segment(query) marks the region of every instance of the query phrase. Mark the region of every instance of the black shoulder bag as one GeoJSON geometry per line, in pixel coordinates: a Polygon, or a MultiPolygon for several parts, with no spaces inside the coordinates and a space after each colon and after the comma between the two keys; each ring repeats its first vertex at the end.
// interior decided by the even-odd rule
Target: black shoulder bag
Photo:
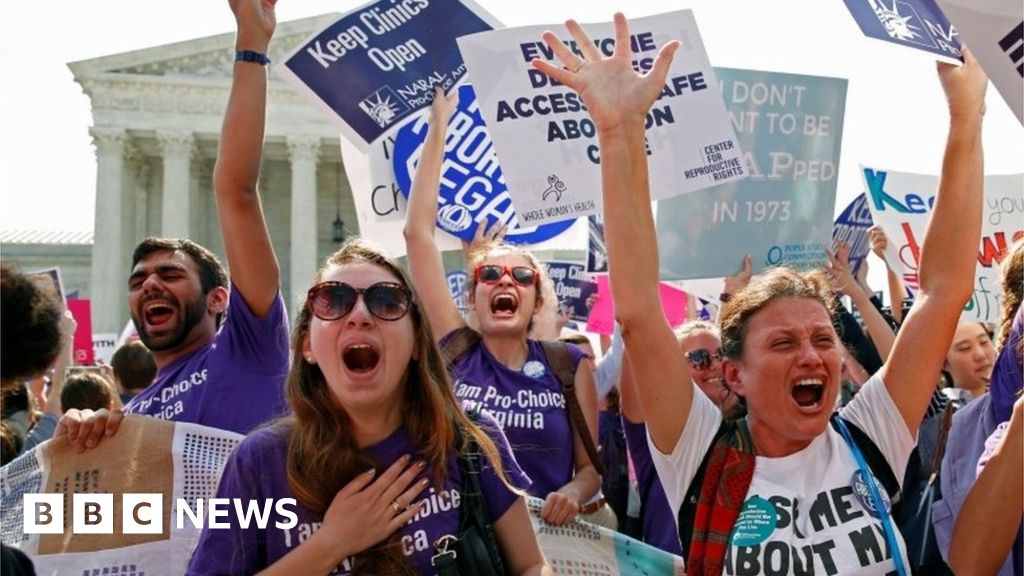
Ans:
{"type": "MultiPolygon", "coordinates": [[[[485,507],[479,477],[480,472],[479,461],[480,454],[478,444],[467,434],[467,448],[465,453],[458,456],[459,464],[462,477],[461,522],[459,535],[444,535],[434,543],[436,554],[430,559],[439,576],[471,576],[489,574],[504,576],[505,572],[502,558],[488,513],[485,507]]],[[[468,410],[469,417],[475,420],[476,414],[468,410]]]]}

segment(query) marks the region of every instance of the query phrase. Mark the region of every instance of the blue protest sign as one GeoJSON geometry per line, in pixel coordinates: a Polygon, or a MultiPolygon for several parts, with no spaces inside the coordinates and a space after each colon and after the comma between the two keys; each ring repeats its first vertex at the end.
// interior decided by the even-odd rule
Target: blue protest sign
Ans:
{"type": "Polygon", "coordinates": [[[873,224],[871,213],[866,194],[861,194],[852,201],[835,220],[833,231],[833,246],[837,246],[840,241],[849,245],[848,261],[851,272],[856,275],[870,249],[868,231],[873,224]]]}
{"type": "Polygon", "coordinates": [[[380,0],[356,9],[297,47],[277,69],[290,81],[313,98],[338,123],[343,135],[364,150],[392,127],[415,112],[430,105],[434,88],[438,84],[447,91],[465,75],[466,69],[455,42],[459,36],[493,29],[499,25],[495,19],[469,0],[415,0],[399,2],[380,0]]]}
{"type": "Polygon", "coordinates": [[[869,37],[925,51],[947,59],[961,60],[961,45],[958,33],[949,20],[933,0],[843,0],[863,33],[869,37]]]}
{"type": "Polygon", "coordinates": [[[571,319],[585,322],[590,314],[586,304],[591,295],[597,295],[597,282],[590,277],[582,265],[562,262],[545,262],[548,274],[554,286],[554,290],[561,307],[568,307],[571,311],[571,319]]]}
{"type": "Polygon", "coordinates": [[[456,307],[464,317],[469,311],[469,296],[468,292],[469,282],[467,271],[459,269],[447,274],[446,277],[451,295],[456,307]]]}
{"type": "MultiPolygon", "coordinates": [[[[442,230],[466,240],[472,240],[478,223],[486,220],[489,226],[499,221],[507,227],[505,238],[507,242],[534,244],[557,236],[572,226],[573,220],[532,227],[520,226],[489,134],[480,112],[479,106],[471,86],[459,86],[459,104],[450,121],[446,136],[445,159],[442,168],[439,195],[438,225],[442,230]]],[[[394,169],[396,180],[403,193],[408,197],[413,176],[423,148],[428,127],[426,114],[416,120],[408,123],[396,133],[394,149],[394,169]]]]}
{"type": "Polygon", "coordinates": [[[782,264],[803,270],[821,266],[826,261],[824,250],[830,245],[845,105],[847,80],[842,79],[723,68],[715,69],[742,151],[748,179],[659,201],[656,222],[662,280],[714,278],[735,274],[747,253],[753,256],[754,272],[782,264]]]}

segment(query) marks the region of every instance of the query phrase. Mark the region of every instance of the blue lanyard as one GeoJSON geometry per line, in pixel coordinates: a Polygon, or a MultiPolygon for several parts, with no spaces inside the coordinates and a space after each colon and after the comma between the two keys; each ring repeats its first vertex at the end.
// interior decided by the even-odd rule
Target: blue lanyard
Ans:
{"type": "Polygon", "coordinates": [[[842,418],[837,416],[836,423],[844,439],[849,446],[859,467],[865,479],[871,498],[879,512],[885,534],[890,547],[897,572],[901,576],[906,576],[904,564],[896,533],[891,521],[890,513],[886,508],[874,480],[874,476],[868,468],[860,450],[853,440],[842,418]]]}

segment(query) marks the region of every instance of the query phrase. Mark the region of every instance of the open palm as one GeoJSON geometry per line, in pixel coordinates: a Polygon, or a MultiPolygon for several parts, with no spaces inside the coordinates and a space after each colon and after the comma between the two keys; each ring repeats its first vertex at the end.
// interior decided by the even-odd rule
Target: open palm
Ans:
{"type": "Polygon", "coordinates": [[[680,45],[678,41],[669,42],[662,47],[650,72],[642,76],[632,69],[628,26],[623,15],[619,12],[614,16],[615,32],[615,48],[611,57],[604,57],[580,25],[571,19],[565,25],[582,52],[583,58],[579,57],[551,32],[545,32],[543,38],[566,68],[559,68],[545,61],[535,59],[532,63],[534,67],[579,93],[599,130],[610,132],[636,122],[641,122],[662,90],[674,52],[680,45]]]}

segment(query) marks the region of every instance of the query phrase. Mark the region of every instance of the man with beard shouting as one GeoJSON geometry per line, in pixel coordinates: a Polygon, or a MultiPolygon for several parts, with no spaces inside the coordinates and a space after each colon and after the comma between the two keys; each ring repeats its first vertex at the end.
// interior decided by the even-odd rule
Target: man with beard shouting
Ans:
{"type": "MultiPolygon", "coordinates": [[[[280,291],[280,271],[263,215],[257,184],[265,125],[267,78],[267,51],[275,26],[273,0],[233,0],[231,4],[238,24],[233,82],[223,125],[214,179],[219,219],[232,280],[212,252],[187,239],[145,239],[135,248],[129,283],[129,312],[143,343],[153,352],[158,370],[155,382],[128,402],[125,412],[183,421],[244,433],[284,412],[283,385],[289,362],[288,321],[280,291]]],[[[120,412],[71,411],[63,416],[55,436],[66,432],[71,445],[80,451],[91,447],[115,432],[122,417],[120,412]]]]}

